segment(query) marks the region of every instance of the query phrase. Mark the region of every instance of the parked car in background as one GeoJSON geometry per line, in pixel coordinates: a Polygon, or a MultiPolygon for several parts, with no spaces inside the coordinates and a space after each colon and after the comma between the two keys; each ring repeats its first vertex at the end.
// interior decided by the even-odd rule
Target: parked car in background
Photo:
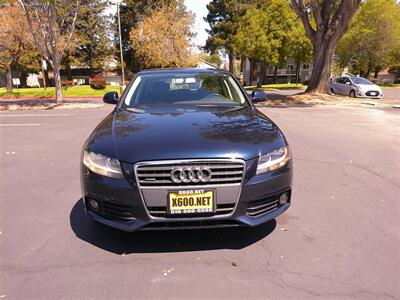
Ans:
{"type": "Polygon", "coordinates": [[[330,90],[333,94],[337,94],[344,95],[354,98],[359,97],[363,97],[376,98],[378,99],[382,97],[382,91],[380,87],[367,79],[360,77],[345,76],[336,78],[332,81],[330,90]]]}

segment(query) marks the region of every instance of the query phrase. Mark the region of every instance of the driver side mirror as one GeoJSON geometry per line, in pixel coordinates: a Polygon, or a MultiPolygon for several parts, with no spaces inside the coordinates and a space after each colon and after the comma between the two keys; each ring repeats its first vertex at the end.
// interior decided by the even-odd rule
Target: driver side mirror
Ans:
{"type": "Polygon", "coordinates": [[[351,85],[351,82],[348,81],[344,83],[347,85],[351,85]]]}
{"type": "Polygon", "coordinates": [[[106,103],[110,104],[114,104],[114,105],[118,103],[118,93],[113,91],[114,92],[109,92],[104,95],[103,98],[103,102],[106,103]]]}
{"type": "Polygon", "coordinates": [[[265,101],[268,100],[267,94],[264,91],[260,90],[253,90],[251,95],[251,99],[254,103],[259,102],[265,101]]]}

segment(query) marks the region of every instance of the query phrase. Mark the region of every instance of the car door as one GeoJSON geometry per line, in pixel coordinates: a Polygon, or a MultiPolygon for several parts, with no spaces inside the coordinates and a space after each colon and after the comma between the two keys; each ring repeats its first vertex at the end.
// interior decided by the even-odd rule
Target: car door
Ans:
{"type": "Polygon", "coordinates": [[[343,95],[347,95],[347,96],[349,95],[352,88],[352,84],[349,78],[343,78],[342,91],[343,91],[342,93],[343,95]]]}
{"type": "Polygon", "coordinates": [[[342,90],[343,90],[342,87],[343,78],[336,78],[332,86],[334,93],[338,94],[342,94],[343,93],[342,90]]]}

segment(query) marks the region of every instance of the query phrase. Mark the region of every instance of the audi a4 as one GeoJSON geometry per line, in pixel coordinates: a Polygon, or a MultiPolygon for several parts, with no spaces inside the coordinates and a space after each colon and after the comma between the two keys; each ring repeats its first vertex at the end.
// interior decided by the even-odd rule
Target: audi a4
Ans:
{"type": "Polygon", "coordinates": [[[124,231],[172,229],[185,229],[240,226],[256,226],[271,220],[289,208],[291,200],[292,166],[291,152],[287,141],[278,126],[255,107],[254,102],[267,100],[264,91],[254,91],[250,97],[233,76],[224,71],[203,69],[175,69],[171,70],[147,70],[138,73],[120,96],[115,92],[105,93],[104,102],[115,105],[114,109],[96,128],[84,144],[81,159],[81,186],[85,210],[94,220],[124,231]]]}

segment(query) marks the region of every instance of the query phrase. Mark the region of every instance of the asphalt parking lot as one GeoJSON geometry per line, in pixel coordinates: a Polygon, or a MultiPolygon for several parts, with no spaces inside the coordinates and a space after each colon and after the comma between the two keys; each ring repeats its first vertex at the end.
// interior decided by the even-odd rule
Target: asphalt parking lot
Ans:
{"type": "Polygon", "coordinates": [[[300,108],[267,108],[263,109],[284,131],[291,145],[294,158],[295,176],[292,207],[283,215],[262,227],[238,229],[125,233],[96,224],[85,215],[80,201],[79,164],[81,146],[95,126],[113,107],[107,106],[99,109],[47,111],[12,111],[0,113],[0,298],[5,299],[270,299],[400,299],[400,110],[328,106],[300,108]]]}

